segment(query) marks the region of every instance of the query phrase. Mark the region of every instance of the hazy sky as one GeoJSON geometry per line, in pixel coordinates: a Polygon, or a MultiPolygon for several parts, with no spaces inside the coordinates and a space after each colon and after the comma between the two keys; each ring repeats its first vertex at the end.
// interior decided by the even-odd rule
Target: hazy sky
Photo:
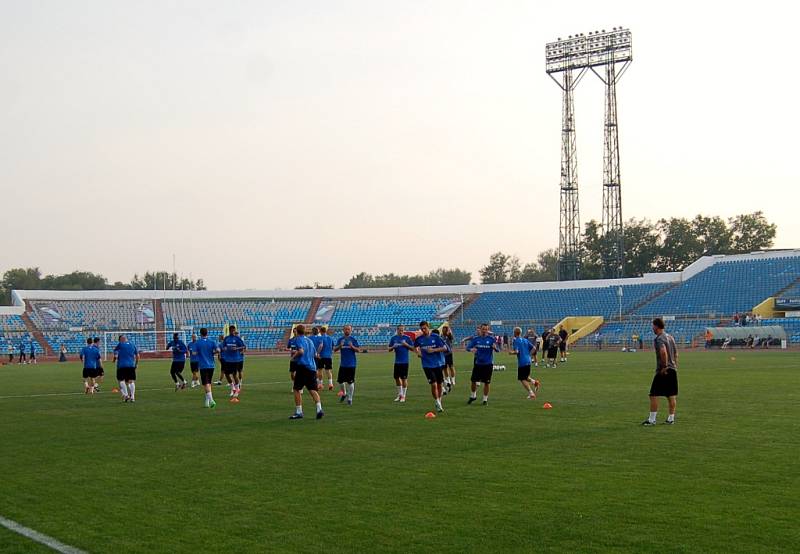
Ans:
{"type": "MultiPolygon", "coordinates": [[[[561,91],[544,73],[544,43],[575,33],[626,25],[633,33],[634,61],[618,87],[623,217],[729,216],[761,209],[778,227],[777,247],[800,247],[798,132],[796,17],[791,3],[755,1],[745,10],[730,2],[688,2],[378,1],[64,1],[0,0],[0,189],[2,201],[0,267],[39,266],[46,274],[85,269],[122,281],[146,269],[169,268],[176,253],[178,273],[203,277],[210,288],[284,288],[315,281],[341,286],[357,271],[416,273],[439,267],[461,267],[476,272],[494,251],[503,250],[530,262],[539,251],[558,245],[561,91]]],[[[576,93],[581,222],[600,218],[604,86],[588,74],[576,93]]]]}

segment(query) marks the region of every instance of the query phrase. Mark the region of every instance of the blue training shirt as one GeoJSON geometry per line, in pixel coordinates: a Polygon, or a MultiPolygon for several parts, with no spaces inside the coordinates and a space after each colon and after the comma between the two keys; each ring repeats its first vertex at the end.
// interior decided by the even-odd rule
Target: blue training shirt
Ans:
{"type": "Polygon", "coordinates": [[[472,338],[467,344],[466,349],[469,351],[476,347],[477,351],[474,356],[474,363],[477,365],[488,365],[493,364],[493,357],[496,347],[495,338],[491,336],[486,336],[484,337],[478,336],[472,338]]]}
{"type": "Polygon", "coordinates": [[[187,346],[181,339],[170,341],[167,345],[167,349],[172,349],[172,357],[173,361],[181,362],[186,360],[186,354],[188,350],[187,346]]]}
{"type": "Polygon", "coordinates": [[[321,336],[322,349],[320,352],[320,358],[333,358],[333,347],[334,345],[332,337],[326,334],[322,335],[321,336]]]}
{"type": "Polygon", "coordinates": [[[138,352],[136,346],[129,342],[120,342],[115,346],[114,351],[117,356],[117,361],[116,368],[132,368],[136,367],[136,361],[135,357],[138,352]]]}
{"type": "Polygon", "coordinates": [[[341,356],[340,363],[340,367],[349,368],[355,368],[357,364],[356,356],[356,352],[353,348],[358,349],[360,346],[357,340],[352,335],[348,337],[343,336],[338,339],[336,346],[341,348],[340,352],[341,356]]]}
{"type": "Polygon", "coordinates": [[[244,355],[242,350],[236,349],[238,348],[244,347],[244,342],[240,337],[233,335],[228,335],[223,340],[220,344],[221,344],[220,348],[223,360],[229,362],[239,362],[244,360],[244,355]]]}
{"type": "Polygon", "coordinates": [[[196,340],[194,341],[190,341],[187,346],[187,349],[189,353],[191,363],[192,362],[197,362],[198,360],[196,346],[197,342],[196,340]]]}
{"type": "Polygon", "coordinates": [[[100,353],[98,349],[92,346],[87,346],[82,348],[80,355],[81,360],[83,360],[83,367],[87,369],[95,369],[98,367],[100,360],[100,353]]]}
{"type": "Polygon", "coordinates": [[[395,364],[409,364],[409,349],[401,345],[403,344],[413,347],[414,345],[410,338],[405,335],[395,335],[391,337],[389,344],[390,348],[396,345],[400,345],[394,348],[395,358],[395,364]]]}
{"type": "MultiPolygon", "coordinates": [[[[311,335],[313,336],[309,337],[313,344],[314,348],[314,354],[316,355],[318,349],[322,343],[322,336],[318,335],[311,335]]],[[[320,357],[322,357],[321,354],[320,357]]]]}
{"type": "Polygon", "coordinates": [[[446,347],[444,340],[438,335],[432,334],[428,336],[421,335],[414,341],[414,346],[420,348],[422,367],[426,369],[432,369],[440,367],[444,365],[444,357],[442,352],[429,353],[425,350],[429,347],[437,348],[446,347]]]}
{"type": "Polygon", "coordinates": [[[195,345],[196,353],[199,369],[209,369],[213,370],[215,367],[215,363],[214,354],[219,350],[216,342],[206,337],[202,337],[194,343],[195,345]]]}
{"type": "Polygon", "coordinates": [[[304,335],[298,335],[295,339],[296,350],[302,349],[303,353],[299,356],[294,358],[294,360],[298,366],[301,366],[309,370],[316,372],[315,354],[316,350],[312,339],[304,335]]]}
{"type": "Polygon", "coordinates": [[[518,337],[513,339],[512,347],[517,353],[518,363],[519,367],[530,366],[531,364],[531,352],[534,348],[534,346],[526,337],[518,337]]]}

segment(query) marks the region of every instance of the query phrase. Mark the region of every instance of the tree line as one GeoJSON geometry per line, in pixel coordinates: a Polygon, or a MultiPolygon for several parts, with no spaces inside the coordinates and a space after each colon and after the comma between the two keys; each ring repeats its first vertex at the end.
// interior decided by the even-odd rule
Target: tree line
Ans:
{"type": "Polygon", "coordinates": [[[74,271],[70,273],[59,275],[43,275],[38,267],[32,268],[16,268],[7,270],[0,281],[0,303],[8,306],[11,302],[11,291],[15,289],[20,290],[42,290],[65,291],[100,290],[151,290],[155,288],[171,290],[206,290],[203,279],[191,280],[166,271],[145,272],[142,276],[135,274],[129,282],[125,283],[118,281],[110,283],[107,278],[99,274],[83,271],[74,271]]]}
{"type": "MultiPolygon", "coordinates": [[[[625,277],[637,277],[646,273],[680,271],[702,256],[710,255],[747,253],[772,247],[777,229],[776,224],[768,222],[761,211],[725,219],[721,217],[698,215],[692,219],[678,218],[661,219],[654,223],[646,219],[631,219],[624,223],[623,232],[625,254],[624,267],[625,277]]],[[[539,254],[535,262],[523,264],[516,256],[498,252],[491,255],[488,264],[478,271],[483,284],[514,282],[551,281],[557,279],[558,253],[556,249],[549,249],[539,254]]],[[[604,261],[610,259],[615,237],[603,234],[601,224],[593,220],[586,223],[582,242],[580,279],[599,279],[605,277],[604,261]]]]}

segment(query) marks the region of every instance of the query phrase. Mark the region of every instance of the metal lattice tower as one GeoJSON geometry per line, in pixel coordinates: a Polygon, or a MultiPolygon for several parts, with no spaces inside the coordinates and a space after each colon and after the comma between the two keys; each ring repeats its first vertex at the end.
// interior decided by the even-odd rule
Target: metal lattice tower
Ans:
{"type": "Polygon", "coordinates": [[[578,209],[577,166],[575,143],[574,108],[572,92],[586,69],[591,69],[606,85],[606,96],[604,142],[603,207],[602,226],[604,243],[603,270],[606,277],[622,277],[624,273],[624,232],[622,216],[619,144],[617,118],[616,84],[632,60],[632,46],[630,30],[615,27],[611,32],[602,31],[572,36],[546,45],[546,72],[564,91],[562,118],[561,195],[561,212],[559,242],[559,279],[575,279],[579,277],[581,252],[580,237],[580,222],[578,209]],[[552,75],[559,72],[563,73],[563,83],[558,82],[552,75]],[[573,70],[581,71],[576,79],[572,79],[573,70]],[[602,67],[602,74],[597,72],[602,67]]]}
{"type": "Polygon", "coordinates": [[[547,72],[562,90],[562,128],[560,188],[560,213],[557,280],[579,280],[581,261],[581,234],[579,205],[574,97],[574,90],[586,71],[586,67],[580,68],[576,77],[570,64],[561,64],[553,60],[563,55],[561,48],[557,48],[553,45],[548,45],[546,50],[547,62],[547,72]],[[562,79],[560,83],[552,74],[562,72],[562,79]]]}

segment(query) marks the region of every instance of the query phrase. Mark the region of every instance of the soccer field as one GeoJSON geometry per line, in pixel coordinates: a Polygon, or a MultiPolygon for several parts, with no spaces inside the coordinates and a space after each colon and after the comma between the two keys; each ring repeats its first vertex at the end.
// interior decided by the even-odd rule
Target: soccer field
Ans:
{"type": "MultiPolygon", "coordinates": [[[[1,367],[0,424],[2,431],[0,515],[87,552],[283,551],[292,552],[726,551],[798,551],[800,507],[800,357],[796,352],[682,352],[676,426],[640,427],[648,412],[647,395],[654,365],[653,353],[576,353],[561,368],[535,371],[543,386],[537,401],[526,401],[511,355],[497,355],[509,370],[495,373],[489,405],[467,405],[469,355],[457,353],[458,385],[444,401],[445,413],[430,421],[423,416],[433,405],[418,362],[412,362],[408,403],[397,404],[388,354],[360,355],[354,404],[339,405],[335,393],[323,392],[325,419],[316,422],[307,393],[306,420],[288,421],[293,409],[286,357],[248,359],[240,404],[229,404],[226,389],[215,387],[216,410],[204,409],[201,389],[173,392],[168,360],[140,364],[136,405],[122,403],[108,379],[100,395],[84,396],[78,363],[1,367]]],[[[39,552],[47,549],[0,527],[0,552],[39,552]]],[[[659,422],[667,415],[662,401],[659,422]]]]}

